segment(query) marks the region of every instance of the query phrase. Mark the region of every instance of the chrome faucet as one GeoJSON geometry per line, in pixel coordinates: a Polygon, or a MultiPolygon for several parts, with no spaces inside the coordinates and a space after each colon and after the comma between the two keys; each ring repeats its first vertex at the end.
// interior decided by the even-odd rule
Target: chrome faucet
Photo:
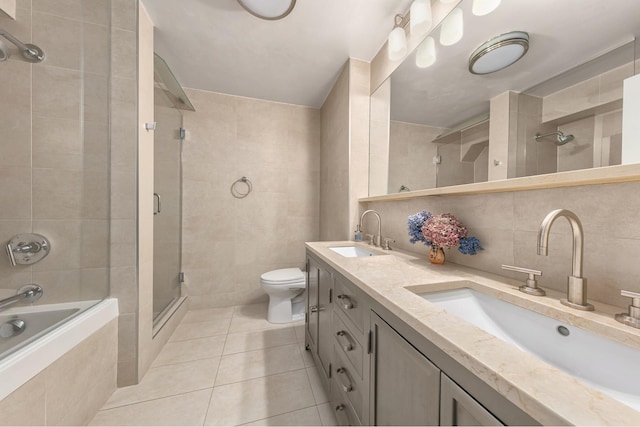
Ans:
{"type": "Polygon", "coordinates": [[[584,235],[582,225],[576,214],[571,211],[564,209],[559,209],[551,212],[544,218],[539,228],[537,236],[537,242],[538,246],[537,251],[538,255],[548,255],[548,242],[551,225],[559,217],[565,217],[570,223],[573,235],[572,270],[572,274],[568,277],[567,288],[567,299],[562,299],[561,303],[570,307],[582,310],[589,311],[594,310],[594,305],[587,303],[587,279],[582,277],[583,255],[583,245],[584,235]]]}
{"type": "Polygon", "coordinates": [[[26,300],[29,302],[35,302],[42,296],[43,292],[42,288],[38,285],[34,284],[29,284],[31,285],[26,285],[18,289],[16,295],[5,299],[0,300],[0,309],[18,302],[22,300],[26,300]]]}
{"type": "Polygon", "coordinates": [[[382,238],[381,235],[381,218],[378,212],[374,210],[367,210],[362,213],[359,224],[358,225],[358,229],[361,229],[363,222],[364,217],[368,214],[371,213],[375,215],[378,221],[378,232],[376,236],[375,234],[373,238],[373,242],[374,246],[376,246],[380,247],[382,238]]]}

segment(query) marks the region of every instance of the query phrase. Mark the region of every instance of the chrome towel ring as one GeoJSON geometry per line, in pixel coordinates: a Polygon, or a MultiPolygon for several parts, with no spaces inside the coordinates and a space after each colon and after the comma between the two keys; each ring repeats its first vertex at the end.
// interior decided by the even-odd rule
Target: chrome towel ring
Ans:
{"type": "Polygon", "coordinates": [[[239,199],[244,198],[252,192],[253,188],[251,181],[247,177],[243,176],[232,184],[230,189],[231,193],[234,197],[239,199]],[[239,184],[246,184],[246,191],[239,191],[243,188],[238,189],[239,184]]]}

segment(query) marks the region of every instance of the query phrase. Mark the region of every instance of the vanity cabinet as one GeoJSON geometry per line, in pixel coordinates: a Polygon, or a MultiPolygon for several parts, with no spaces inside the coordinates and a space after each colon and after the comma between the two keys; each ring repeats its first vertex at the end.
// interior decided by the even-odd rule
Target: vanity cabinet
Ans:
{"type": "Polygon", "coordinates": [[[439,425],[440,381],[440,370],[376,314],[371,312],[371,328],[372,334],[370,419],[372,425],[414,425],[435,426],[439,425]]]}
{"type": "Polygon", "coordinates": [[[332,324],[334,273],[326,264],[314,257],[309,255],[307,259],[307,303],[305,321],[305,331],[307,347],[312,353],[320,372],[325,388],[330,390],[331,365],[333,349],[332,324]]]}
{"type": "Polygon", "coordinates": [[[497,392],[352,282],[309,251],[307,261],[308,283],[306,330],[306,342],[315,359],[317,368],[340,425],[540,425],[536,421],[497,392]]]}
{"type": "Polygon", "coordinates": [[[464,390],[443,373],[441,377],[440,416],[440,425],[451,426],[500,426],[504,425],[464,390]]]}

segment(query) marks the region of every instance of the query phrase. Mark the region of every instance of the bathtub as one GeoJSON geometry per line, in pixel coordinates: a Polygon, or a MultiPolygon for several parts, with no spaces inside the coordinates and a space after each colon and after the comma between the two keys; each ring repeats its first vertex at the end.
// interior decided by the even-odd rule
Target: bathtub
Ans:
{"type": "Polygon", "coordinates": [[[0,338],[0,401],[6,397],[85,339],[118,316],[117,299],[100,300],[18,307],[0,311],[0,325],[14,319],[25,321],[25,327],[23,332],[15,336],[7,338],[0,338]]]}

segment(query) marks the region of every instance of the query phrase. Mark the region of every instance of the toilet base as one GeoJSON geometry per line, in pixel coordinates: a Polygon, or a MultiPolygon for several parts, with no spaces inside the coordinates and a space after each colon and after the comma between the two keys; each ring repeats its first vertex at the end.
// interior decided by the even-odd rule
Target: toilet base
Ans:
{"type": "MultiPolygon", "coordinates": [[[[294,322],[304,319],[305,309],[305,298],[293,298],[293,302],[290,297],[283,297],[279,295],[269,295],[269,303],[267,319],[270,323],[281,324],[294,322]],[[295,301],[297,299],[300,301],[295,301]]],[[[302,295],[304,293],[304,289],[301,292],[302,295]]]]}

